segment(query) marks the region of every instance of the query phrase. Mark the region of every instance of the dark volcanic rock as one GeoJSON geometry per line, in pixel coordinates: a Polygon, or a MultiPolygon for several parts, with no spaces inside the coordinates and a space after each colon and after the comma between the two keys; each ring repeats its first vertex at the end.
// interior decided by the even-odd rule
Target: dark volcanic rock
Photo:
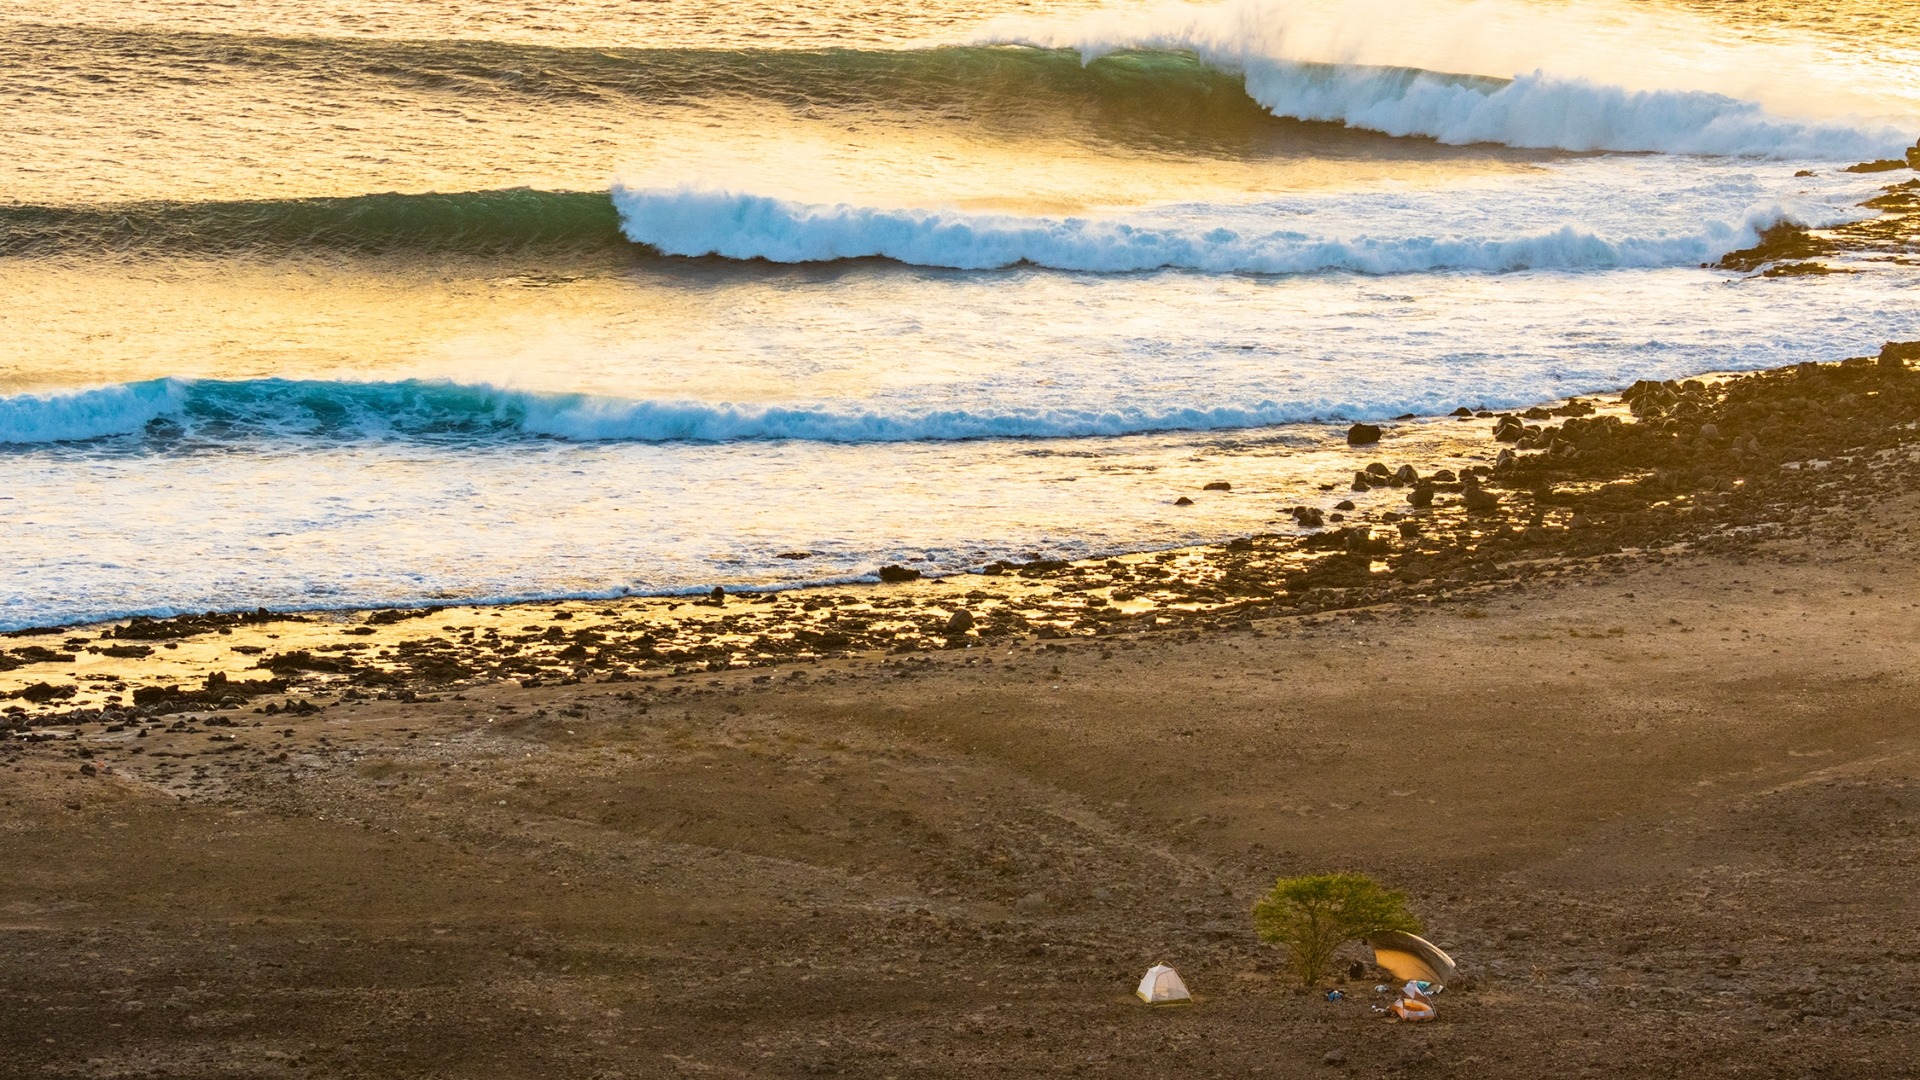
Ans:
{"type": "Polygon", "coordinates": [[[973,628],[975,624],[974,616],[965,608],[954,610],[945,625],[944,631],[947,637],[955,637],[963,635],[973,628]]]}
{"type": "Polygon", "coordinates": [[[887,583],[901,583],[920,579],[922,575],[920,570],[894,565],[887,565],[879,569],[878,574],[881,581],[887,583]]]}
{"type": "Polygon", "coordinates": [[[197,708],[237,705],[255,696],[284,691],[289,684],[283,679],[257,680],[233,680],[222,671],[207,675],[202,687],[196,690],[187,690],[171,685],[138,687],[133,690],[132,699],[135,706],[155,714],[163,714],[197,708]]]}
{"type": "Polygon", "coordinates": [[[1382,430],[1379,426],[1365,423],[1354,423],[1347,432],[1347,440],[1349,445],[1356,446],[1373,444],[1378,442],[1382,435],[1382,430]]]}
{"type": "Polygon", "coordinates": [[[1920,360],[1920,342],[1890,342],[1884,344],[1877,360],[1882,368],[1903,369],[1906,363],[1920,360]]]}
{"type": "Polygon", "coordinates": [[[1232,486],[1231,483],[1223,481],[1208,482],[1203,487],[1203,491],[1230,491],[1232,486]]]}
{"type": "Polygon", "coordinates": [[[13,656],[21,663],[73,663],[76,659],[76,654],[60,652],[41,646],[30,646],[13,650],[13,656]]]}
{"type": "Polygon", "coordinates": [[[28,686],[8,696],[22,699],[37,704],[43,704],[56,700],[69,699],[75,695],[77,689],[72,685],[57,686],[44,682],[39,682],[28,686]]]}
{"type": "Polygon", "coordinates": [[[335,657],[317,656],[308,650],[294,650],[286,653],[267,656],[256,662],[256,667],[283,674],[305,671],[325,673],[351,673],[361,668],[358,663],[345,656],[335,657]]]}
{"type": "Polygon", "coordinates": [[[240,626],[280,622],[307,622],[311,620],[304,616],[272,612],[265,608],[259,608],[252,612],[228,613],[211,612],[203,615],[185,615],[167,619],[156,619],[143,616],[133,617],[126,625],[110,631],[105,636],[121,639],[146,640],[176,639],[240,626]]]}

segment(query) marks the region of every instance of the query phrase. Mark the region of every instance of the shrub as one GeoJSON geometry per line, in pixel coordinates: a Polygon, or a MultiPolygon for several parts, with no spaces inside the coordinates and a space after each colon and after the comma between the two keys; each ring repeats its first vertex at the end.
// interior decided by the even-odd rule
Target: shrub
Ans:
{"type": "Polygon", "coordinates": [[[1253,909],[1254,924],[1262,940],[1288,946],[1292,969],[1309,988],[1322,978],[1340,945],[1378,930],[1398,930],[1416,934],[1422,926],[1407,909],[1405,893],[1385,888],[1366,874],[1339,873],[1280,879],[1253,909]]]}

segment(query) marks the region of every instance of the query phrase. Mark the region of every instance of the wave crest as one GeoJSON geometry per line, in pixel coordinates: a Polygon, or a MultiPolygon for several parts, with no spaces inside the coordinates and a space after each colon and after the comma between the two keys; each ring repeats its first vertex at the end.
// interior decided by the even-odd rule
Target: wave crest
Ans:
{"type": "Polygon", "coordinates": [[[1839,160],[1890,155],[1906,144],[1906,135],[1892,129],[1789,120],[1770,116],[1757,104],[1703,91],[1634,90],[1575,79],[1556,79],[1540,71],[1507,80],[1454,75],[1415,69],[1302,63],[1255,59],[1244,61],[1246,93],[1276,115],[1300,120],[1332,122],[1400,137],[1421,136],[1452,145],[1494,143],[1520,148],[1839,160]]]}
{"type": "Polygon", "coordinates": [[[1706,222],[1691,234],[1608,237],[1570,225],[1525,235],[1501,237],[1423,235],[1326,237],[1293,230],[1227,226],[1203,213],[1185,216],[1175,213],[1141,219],[1054,218],[798,203],[757,195],[687,189],[639,189],[616,185],[612,193],[628,238],[666,254],[794,263],[880,257],[915,265],[960,269],[991,269],[1026,264],[1069,271],[1126,272],[1166,268],[1270,274],[1346,271],[1378,275],[1451,269],[1505,272],[1530,269],[1577,269],[1697,265],[1754,242],[1761,231],[1787,217],[1780,207],[1756,209],[1737,222],[1706,222]]]}
{"type": "Polygon", "coordinates": [[[231,381],[166,378],[72,392],[0,397],[0,446],[90,441],[117,436],[145,437],[169,448],[294,440],[344,441],[390,439],[470,442],[511,438],[641,442],[784,440],[855,443],[1103,436],[1174,430],[1225,430],[1310,420],[1354,410],[1324,403],[1256,402],[1241,406],[1086,409],[935,410],[892,413],[843,408],[620,399],[585,394],[549,393],[426,380],[379,382],[268,379],[231,381]]]}

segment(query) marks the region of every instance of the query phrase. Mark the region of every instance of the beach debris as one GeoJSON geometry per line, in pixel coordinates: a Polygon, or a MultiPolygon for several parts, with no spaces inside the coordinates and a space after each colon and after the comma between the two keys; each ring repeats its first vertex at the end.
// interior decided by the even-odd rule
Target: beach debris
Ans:
{"type": "Polygon", "coordinates": [[[1337,989],[1327,991],[1325,995],[1325,999],[1330,1002],[1339,1002],[1344,1000],[1346,996],[1344,991],[1337,989]]]}
{"type": "Polygon", "coordinates": [[[1349,445],[1354,446],[1368,445],[1378,442],[1382,435],[1382,429],[1377,425],[1362,423],[1354,423],[1347,432],[1347,441],[1349,445]]]}
{"type": "Polygon", "coordinates": [[[1147,971],[1136,991],[1136,996],[1150,1005],[1191,1002],[1191,996],[1183,981],[1174,969],[1164,964],[1156,964],[1147,971]]]}

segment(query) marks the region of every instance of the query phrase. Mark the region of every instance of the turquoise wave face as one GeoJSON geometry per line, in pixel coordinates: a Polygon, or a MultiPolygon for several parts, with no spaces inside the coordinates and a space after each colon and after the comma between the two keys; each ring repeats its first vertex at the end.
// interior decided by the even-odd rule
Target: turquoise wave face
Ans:
{"type": "Polygon", "coordinates": [[[396,440],[467,444],[519,439],[554,439],[575,442],[719,442],[782,440],[846,444],[950,441],[986,438],[1047,438],[1104,436],[1160,431],[1241,429],[1314,418],[1312,408],[1263,400],[1240,406],[1198,407],[1176,405],[1101,408],[869,410],[850,405],[762,406],[704,402],[631,400],[584,394],[535,392],[430,380],[363,382],[282,379],[206,380],[165,378],[56,395],[22,395],[0,398],[0,445],[18,450],[38,445],[114,441],[131,450],[169,452],[282,442],[331,444],[396,440]]]}

